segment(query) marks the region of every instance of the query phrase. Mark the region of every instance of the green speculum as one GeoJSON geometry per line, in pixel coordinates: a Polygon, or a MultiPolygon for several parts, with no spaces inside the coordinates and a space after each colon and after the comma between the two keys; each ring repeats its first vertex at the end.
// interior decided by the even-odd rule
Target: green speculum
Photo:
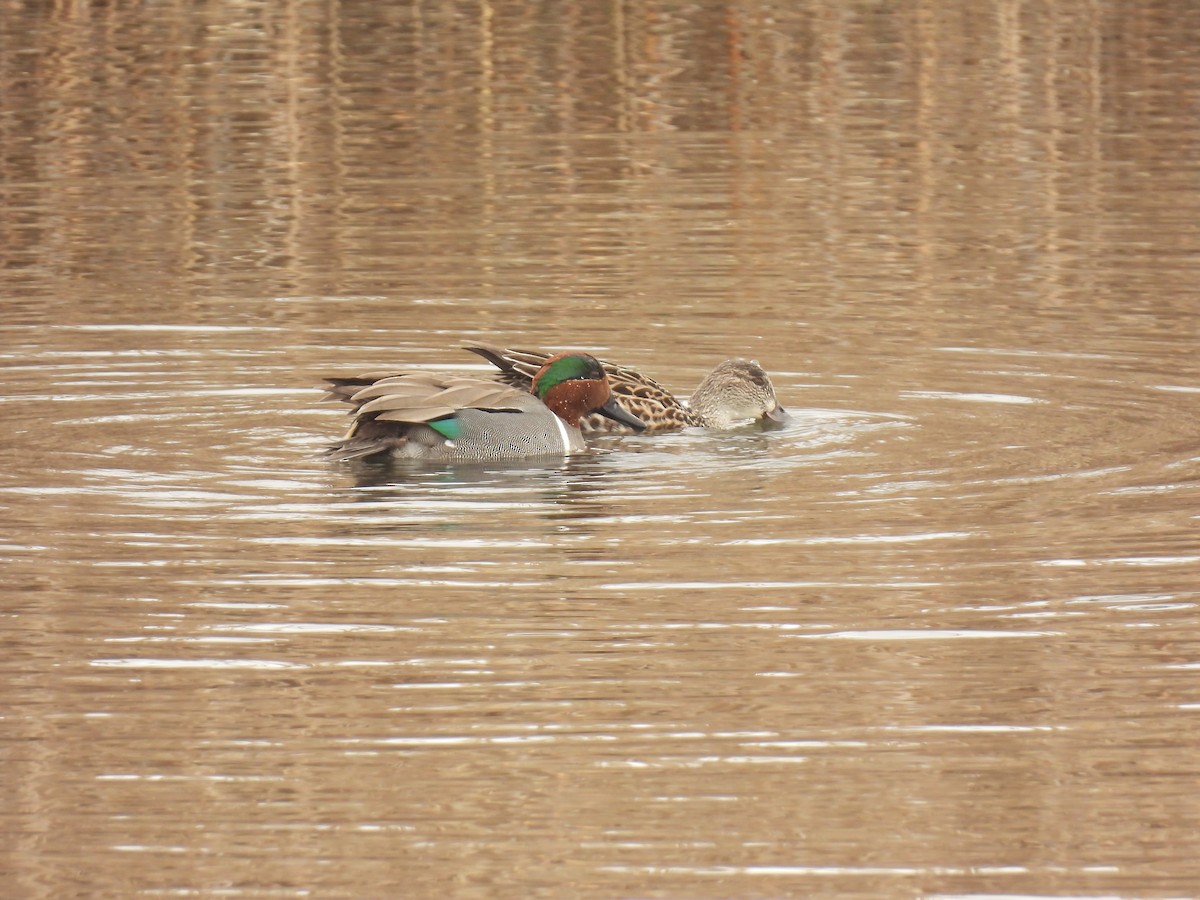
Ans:
{"type": "Polygon", "coordinates": [[[448,440],[454,440],[460,437],[461,433],[461,424],[456,416],[452,415],[442,418],[433,420],[428,422],[428,426],[436,431],[448,440]]]}

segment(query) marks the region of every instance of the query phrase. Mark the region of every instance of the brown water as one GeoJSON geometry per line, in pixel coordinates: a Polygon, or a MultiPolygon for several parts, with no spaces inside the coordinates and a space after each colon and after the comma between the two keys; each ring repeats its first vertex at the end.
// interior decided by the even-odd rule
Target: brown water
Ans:
{"type": "Polygon", "coordinates": [[[1182,2],[778,3],[83,3],[0,5],[0,410],[0,642],[0,869],[4,897],[639,898],[1200,896],[1200,319],[1200,6],[1182,2]],[[402,365],[478,369],[465,340],[590,349],[686,392],[724,356],[758,357],[795,417],[783,431],[610,440],[586,459],[411,471],[327,464],[318,452],[345,427],[339,411],[315,404],[320,374],[402,365]]]}

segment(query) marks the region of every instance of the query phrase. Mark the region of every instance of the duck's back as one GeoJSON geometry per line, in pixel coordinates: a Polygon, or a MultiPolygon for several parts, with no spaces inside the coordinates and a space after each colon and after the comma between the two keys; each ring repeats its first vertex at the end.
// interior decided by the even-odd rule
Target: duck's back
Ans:
{"type": "MultiPolygon", "coordinates": [[[[613,398],[621,408],[643,422],[646,427],[642,433],[651,434],[702,424],[690,409],[655,381],[635,370],[601,360],[613,398]]],[[[540,350],[525,350],[480,343],[468,343],[464,348],[485,358],[500,370],[497,377],[517,389],[528,391],[534,376],[551,354],[540,350]]],[[[580,429],[583,434],[634,434],[634,429],[599,414],[589,414],[580,419],[580,429]]]]}
{"type": "Polygon", "coordinates": [[[355,420],[346,437],[328,451],[333,458],[348,459],[385,455],[397,458],[474,461],[518,457],[568,454],[586,449],[579,429],[571,428],[534,396],[516,389],[477,379],[400,372],[328,379],[328,397],[352,404],[355,420]]]}

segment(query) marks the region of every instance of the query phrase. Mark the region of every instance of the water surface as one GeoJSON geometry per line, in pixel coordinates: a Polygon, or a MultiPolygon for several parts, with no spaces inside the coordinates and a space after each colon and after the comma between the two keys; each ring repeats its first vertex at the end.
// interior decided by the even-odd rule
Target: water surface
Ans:
{"type": "Polygon", "coordinates": [[[276,4],[14,5],[0,29],[0,317],[0,522],[4,882],[10,896],[636,898],[1189,896],[1200,882],[1196,672],[1200,664],[1196,311],[1200,302],[1197,11],[1165,0],[1130,9],[1093,3],[873,4],[377,4],[296,0],[276,4]],[[594,455],[489,466],[414,468],[329,464],[319,453],[346,426],[340,410],[316,404],[320,375],[404,366],[484,372],[464,340],[587,349],[686,393],[725,356],[757,357],[794,416],[784,429],[600,440],[594,455]]]}

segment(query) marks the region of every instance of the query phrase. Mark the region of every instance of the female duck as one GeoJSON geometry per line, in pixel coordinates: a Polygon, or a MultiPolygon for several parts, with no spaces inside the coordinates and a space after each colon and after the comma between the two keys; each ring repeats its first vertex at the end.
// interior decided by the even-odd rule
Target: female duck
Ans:
{"type": "Polygon", "coordinates": [[[441,460],[486,460],[572,454],[586,449],[579,427],[582,417],[595,413],[636,431],[644,430],[644,423],[615,404],[604,369],[596,358],[580,353],[561,353],[543,361],[524,391],[495,381],[417,372],[377,373],[348,378],[327,378],[327,398],[353,403],[354,422],[344,438],[328,450],[328,456],[342,460],[385,455],[397,458],[441,460]]]}
{"type": "MultiPolygon", "coordinates": [[[[780,406],[768,375],[757,363],[742,359],[731,359],[723,362],[704,378],[686,405],[654,381],[634,370],[600,361],[609,381],[614,400],[621,409],[645,423],[644,433],[657,433],[691,427],[726,429],[752,421],[786,421],[786,411],[780,406]]],[[[542,351],[520,350],[470,342],[465,348],[483,357],[501,370],[498,378],[516,387],[528,387],[532,378],[550,355],[542,351]]],[[[629,433],[630,429],[616,421],[589,414],[580,421],[583,433],[629,433]]]]}

